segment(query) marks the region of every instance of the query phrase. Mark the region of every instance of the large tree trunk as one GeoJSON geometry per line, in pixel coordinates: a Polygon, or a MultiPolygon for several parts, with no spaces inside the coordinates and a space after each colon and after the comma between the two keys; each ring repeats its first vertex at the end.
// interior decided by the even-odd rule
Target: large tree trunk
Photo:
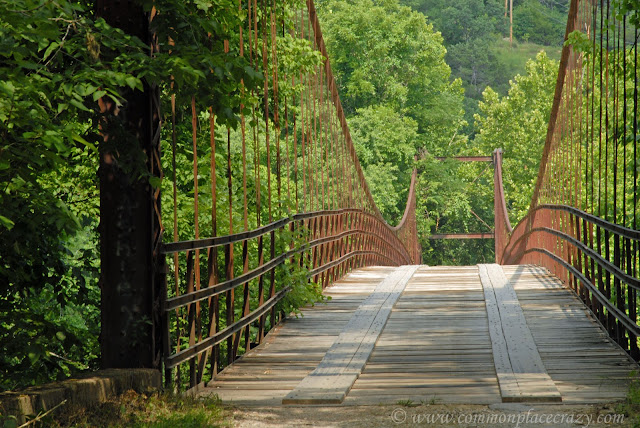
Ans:
{"type": "MultiPolygon", "coordinates": [[[[99,175],[100,183],[100,220],[101,270],[100,283],[102,295],[101,306],[101,365],[105,368],[157,367],[159,362],[154,319],[154,308],[158,293],[154,288],[156,280],[155,249],[159,229],[153,205],[160,195],[154,194],[146,176],[154,164],[153,150],[158,146],[153,142],[158,116],[152,101],[157,99],[146,84],[143,91],[130,90],[122,94],[125,99],[122,107],[117,108],[111,100],[104,98],[99,103],[104,116],[100,124],[104,139],[101,143],[99,175]]],[[[129,0],[97,0],[97,14],[113,27],[118,27],[150,44],[149,17],[136,2],[129,0]]]]}

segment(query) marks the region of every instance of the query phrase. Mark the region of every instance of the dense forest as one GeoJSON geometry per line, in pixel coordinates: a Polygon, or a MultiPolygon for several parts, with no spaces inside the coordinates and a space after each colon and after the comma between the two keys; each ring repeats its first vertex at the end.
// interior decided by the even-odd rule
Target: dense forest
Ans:
{"type": "Polygon", "coordinates": [[[466,134],[472,136],[477,132],[473,122],[474,114],[479,113],[478,101],[481,101],[484,89],[489,86],[500,94],[505,96],[509,88],[509,82],[516,74],[524,74],[526,60],[533,58],[541,50],[545,50],[551,58],[558,59],[564,35],[569,1],[563,0],[517,0],[513,2],[513,43],[509,42],[509,24],[508,13],[502,0],[464,0],[454,4],[441,0],[401,0],[401,2],[425,14],[436,30],[441,32],[444,44],[447,50],[446,61],[451,68],[453,76],[462,80],[465,91],[465,119],[467,123],[465,130],[466,134]]]}
{"type": "MultiPolygon", "coordinates": [[[[144,82],[161,83],[163,76],[172,76],[171,87],[164,81],[164,112],[171,111],[168,94],[172,91],[178,98],[181,138],[189,141],[190,118],[189,101],[194,94],[207,94],[216,100],[219,146],[236,150],[239,144],[238,112],[249,96],[239,90],[241,80],[247,89],[257,88],[264,79],[242,58],[230,63],[219,53],[210,51],[208,34],[224,39],[225,25],[236,24],[246,18],[234,12],[236,3],[228,0],[217,10],[209,1],[156,1],[162,19],[157,28],[175,41],[175,46],[150,59],[144,44],[96,17],[89,1],[0,0],[0,136],[0,306],[0,391],[65,377],[78,371],[98,368],[100,330],[98,162],[100,110],[96,102],[104,96],[119,104],[124,93],[141,89],[144,82]],[[188,26],[200,32],[180,31],[188,26]]],[[[488,241],[431,242],[430,233],[489,231],[493,220],[491,171],[476,179],[485,167],[435,159],[465,154],[489,154],[497,147],[505,149],[505,186],[513,222],[526,212],[544,136],[566,17],[566,2],[527,0],[514,2],[514,44],[510,48],[502,1],[465,0],[454,7],[442,0],[317,0],[316,4],[349,126],[374,199],[388,222],[395,225],[403,214],[412,167],[419,167],[418,218],[424,261],[429,264],[467,264],[493,260],[493,243],[488,241]]],[[[291,40],[285,65],[296,69],[316,67],[321,58],[307,45],[291,40]]],[[[319,299],[317,287],[303,292],[302,286],[287,309],[319,299]]],[[[242,223],[242,217],[228,218],[221,210],[219,225],[221,234],[242,223]]],[[[178,167],[189,171],[189,146],[178,148],[178,167]]],[[[177,213],[186,224],[193,213],[183,204],[177,213]]],[[[275,217],[290,210],[292,201],[283,201],[275,217]]],[[[202,122],[208,119],[206,106],[198,105],[202,122]]],[[[249,181],[254,194],[269,191],[249,181]]],[[[301,1],[289,0],[286,7],[300,7],[301,1]]],[[[139,158],[126,167],[138,171],[139,158]]],[[[171,139],[167,128],[162,138],[171,139]]],[[[184,177],[184,188],[192,184],[184,177]]]]}

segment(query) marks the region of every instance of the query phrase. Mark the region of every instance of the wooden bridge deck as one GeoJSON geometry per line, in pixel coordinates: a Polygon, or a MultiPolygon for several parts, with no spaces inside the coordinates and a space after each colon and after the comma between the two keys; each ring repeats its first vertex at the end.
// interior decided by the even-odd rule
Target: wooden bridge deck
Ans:
{"type": "MultiPolygon", "coordinates": [[[[341,402],[345,405],[394,404],[401,400],[419,402],[490,404],[505,401],[560,401],[567,403],[601,403],[623,399],[627,393],[630,372],[639,368],[607,335],[574,294],[541,268],[530,266],[506,266],[502,269],[515,293],[511,306],[500,307],[501,312],[487,304],[478,266],[464,267],[433,267],[421,266],[413,273],[388,317],[363,368],[341,402]],[[508,337],[517,322],[518,310],[522,319],[521,329],[530,334],[532,350],[527,348],[526,339],[508,337]],[[525,360],[533,355],[542,363],[541,373],[520,367],[519,357],[525,360]],[[524,398],[514,400],[509,388],[515,388],[524,398]],[[501,363],[514,372],[505,377],[501,363]],[[500,354],[500,341],[505,339],[504,353],[500,354]],[[533,376],[533,381],[523,381],[523,376],[533,376]]],[[[303,309],[304,317],[289,319],[269,334],[267,340],[220,374],[203,393],[217,393],[224,402],[258,405],[281,405],[284,399],[294,397],[301,387],[318,383],[314,374],[335,368],[337,360],[328,357],[342,351],[335,345],[357,324],[352,318],[371,298],[367,299],[396,268],[376,267],[356,270],[324,291],[331,299],[329,303],[303,309]]],[[[311,397],[321,396],[324,386],[313,390],[311,397]]]]}

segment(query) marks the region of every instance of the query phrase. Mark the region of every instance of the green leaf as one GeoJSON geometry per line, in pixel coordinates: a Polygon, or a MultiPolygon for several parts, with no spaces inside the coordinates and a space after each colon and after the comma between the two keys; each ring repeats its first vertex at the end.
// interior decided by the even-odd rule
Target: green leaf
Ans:
{"type": "Polygon", "coordinates": [[[162,184],[162,180],[160,177],[150,176],[148,179],[150,184],[155,188],[160,188],[162,184]]]}
{"type": "Polygon", "coordinates": [[[14,227],[15,223],[7,217],[0,215],[0,224],[9,230],[10,230],[14,227]]]}
{"type": "Polygon", "coordinates": [[[39,135],[38,133],[30,131],[28,131],[22,133],[22,137],[25,139],[31,139],[39,135]]]}
{"type": "Polygon", "coordinates": [[[125,78],[125,82],[131,89],[135,89],[140,83],[139,79],[133,76],[128,76],[125,78]]]}
{"type": "Polygon", "coordinates": [[[76,86],[76,91],[81,97],[85,97],[90,95],[94,93],[97,89],[97,87],[90,84],[81,84],[76,86]]]}
{"type": "Polygon", "coordinates": [[[45,60],[49,57],[54,50],[60,46],[58,42],[54,41],[50,43],[44,54],[42,59],[45,60]]]}
{"type": "Polygon", "coordinates": [[[564,44],[564,46],[572,46],[577,52],[581,52],[586,54],[590,54],[592,49],[592,44],[590,39],[588,35],[578,30],[575,30],[569,34],[567,39],[564,44]]]}
{"type": "Polygon", "coordinates": [[[107,92],[103,90],[99,90],[93,93],[93,100],[96,101],[101,98],[105,95],[107,94],[107,92]]]}
{"type": "Polygon", "coordinates": [[[198,9],[205,11],[209,10],[213,5],[214,4],[210,1],[204,0],[195,0],[195,3],[198,9]]]}
{"type": "Polygon", "coordinates": [[[71,136],[73,140],[80,143],[84,145],[93,151],[97,153],[97,149],[95,145],[87,141],[82,137],[79,135],[75,134],[71,136]]]}
{"type": "Polygon", "coordinates": [[[28,355],[27,355],[32,365],[33,364],[34,364],[40,359],[41,355],[40,353],[33,352],[29,352],[28,355]]]}
{"type": "Polygon", "coordinates": [[[87,108],[84,104],[75,99],[71,98],[69,101],[70,104],[83,111],[87,111],[87,112],[91,111],[91,110],[87,108]]]}
{"type": "Polygon", "coordinates": [[[0,80],[0,92],[12,97],[15,92],[15,85],[10,81],[8,81],[0,80]]]}
{"type": "Polygon", "coordinates": [[[63,341],[66,339],[66,335],[61,331],[57,331],[59,332],[56,332],[56,337],[58,340],[63,341]]]}

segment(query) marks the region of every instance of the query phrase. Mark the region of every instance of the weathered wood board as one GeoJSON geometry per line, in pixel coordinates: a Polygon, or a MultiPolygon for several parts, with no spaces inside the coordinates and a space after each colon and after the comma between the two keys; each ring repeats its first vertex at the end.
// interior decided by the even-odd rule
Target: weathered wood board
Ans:
{"type": "Polygon", "coordinates": [[[504,274],[501,266],[493,264],[489,265],[478,265],[480,278],[484,291],[492,345],[494,362],[503,402],[521,402],[528,401],[557,402],[561,401],[561,395],[546,370],[538,351],[537,346],[530,331],[513,287],[504,274]]]}
{"type": "Polygon", "coordinates": [[[338,404],[342,402],[359,376],[370,356],[376,342],[385,325],[393,307],[416,270],[419,266],[403,266],[390,273],[360,305],[349,320],[336,340],[329,349],[318,366],[301,381],[283,400],[283,404],[338,404]]]}

